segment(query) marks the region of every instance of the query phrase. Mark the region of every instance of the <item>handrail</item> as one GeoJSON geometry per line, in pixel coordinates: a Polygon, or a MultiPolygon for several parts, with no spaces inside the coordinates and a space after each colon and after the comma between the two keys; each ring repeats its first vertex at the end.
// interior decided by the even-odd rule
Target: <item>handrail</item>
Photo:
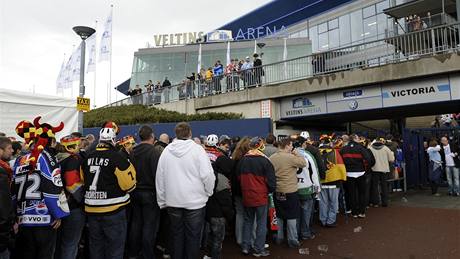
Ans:
{"type": "Polygon", "coordinates": [[[302,57],[294,58],[232,73],[228,75],[221,75],[208,80],[202,79],[193,81],[189,81],[169,87],[148,92],[135,96],[126,98],[117,102],[105,106],[115,106],[133,104],[140,104],[153,105],[186,99],[195,98],[235,91],[245,90],[249,88],[265,86],[307,78],[335,72],[400,62],[415,59],[425,55],[432,55],[460,49],[460,38],[459,33],[460,23],[452,23],[424,29],[382,39],[316,53],[302,57]]]}

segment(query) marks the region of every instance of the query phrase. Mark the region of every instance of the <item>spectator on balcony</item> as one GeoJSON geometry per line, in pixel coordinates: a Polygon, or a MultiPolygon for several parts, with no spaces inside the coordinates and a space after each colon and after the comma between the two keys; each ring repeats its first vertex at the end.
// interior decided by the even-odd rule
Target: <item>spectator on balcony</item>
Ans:
{"type": "Polygon", "coordinates": [[[227,91],[234,91],[236,86],[236,82],[238,79],[237,70],[237,66],[236,62],[237,60],[232,59],[230,63],[226,66],[225,71],[226,80],[227,86],[227,91]]]}
{"type": "Polygon", "coordinates": [[[253,80],[252,81],[253,76],[252,71],[253,65],[250,61],[250,57],[248,55],[241,67],[241,71],[244,84],[244,86],[248,86],[251,85],[253,80]]]}
{"type": "Polygon", "coordinates": [[[148,80],[147,84],[145,85],[144,86],[146,90],[147,94],[146,99],[147,97],[146,101],[146,105],[147,103],[148,105],[153,103],[153,90],[154,86],[152,80],[148,80]]]}
{"type": "Polygon", "coordinates": [[[204,95],[206,87],[206,71],[203,67],[202,69],[201,67],[200,72],[198,75],[198,84],[199,82],[198,91],[198,96],[202,97],[204,95]]]}
{"type": "Polygon", "coordinates": [[[192,72],[191,76],[187,77],[187,85],[186,94],[187,98],[193,98],[195,97],[194,93],[196,77],[196,73],[192,72]]]}
{"type": "Polygon", "coordinates": [[[161,103],[161,99],[162,85],[160,81],[156,81],[158,82],[153,86],[154,94],[154,98],[153,103],[155,104],[159,104],[161,103]]]}
{"type": "Polygon", "coordinates": [[[162,88],[164,95],[165,104],[166,103],[170,102],[169,101],[169,97],[171,85],[171,83],[168,79],[168,77],[165,77],[165,80],[163,81],[162,88]]]}
{"type": "Polygon", "coordinates": [[[217,60],[217,61],[214,66],[213,71],[213,80],[215,89],[214,89],[216,93],[221,93],[221,81],[223,73],[223,65],[222,65],[220,60],[217,60]]]}
{"type": "Polygon", "coordinates": [[[261,82],[261,78],[264,74],[264,71],[262,65],[262,61],[258,54],[256,53],[255,52],[253,56],[254,58],[253,66],[254,68],[254,85],[255,83],[256,87],[261,86],[262,80],[261,82]]]}
{"type": "Polygon", "coordinates": [[[212,94],[213,88],[213,69],[210,67],[209,67],[205,74],[206,87],[204,95],[206,96],[207,95],[212,94]]]}
{"type": "Polygon", "coordinates": [[[154,85],[153,84],[152,80],[148,80],[147,84],[143,86],[145,87],[147,92],[152,92],[153,90],[154,85]]]}

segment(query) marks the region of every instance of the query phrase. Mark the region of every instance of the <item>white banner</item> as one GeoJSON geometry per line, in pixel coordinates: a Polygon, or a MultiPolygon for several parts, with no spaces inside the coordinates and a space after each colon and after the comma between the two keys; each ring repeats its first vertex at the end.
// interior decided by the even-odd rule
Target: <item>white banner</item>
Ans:
{"type": "Polygon", "coordinates": [[[112,44],[111,40],[112,34],[112,9],[106,21],[104,26],[104,30],[101,36],[100,44],[99,61],[108,61],[110,57],[110,54],[112,50],[112,44]]]}
{"type": "Polygon", "coordinates": [[[57,93],[59,93],[63,91],[65,84],[65,61],[64,59],[61,65],[60,71],[57,78],[56,83],[56,89],[57,93]]]}
{"type": "Polygon", "coordinates": [[[80,79],[81,53],[81,44],[80,44],[77,49],[73,52],[72,56],[71,73],[71,79],[72,81],[76,81],[80,79]]]}
{"type": "Polygon", "coordinates": [[[88,61],[87,66],[86,73],[93,72],[95,71],[96,67],[96,33],[95,33],[89,37],[86,41],[86,50],[88,54],[88,58],[87,59],[88,61]]]}
{"type": "Polygon", "coordinates": [[[201,69],[201,65],[202,53],[202,46],[200,43],[199,45],[198,57],[197,66],[197,74],[199,74],[201,69]]]}
{"type": "Polygon", "coordinates": [[[231,62],[230,46],[230,41],[227,42],[227,46],[226,61],[226,65],[228,66],[231,62]]]}
{"type": "Polygon", "coordinates": [[[22,120],[27,120],[31,121],[38,116],[43,116],[41,122],[47,122],[54,126],[58,125],[62,120],[65,125],[63,130],[57,134],[57,140],[78,130],[78,113],[76,109],[76,100],[74,99],[64,98],[60,96],[52,96],[36,94],[24,92],[20,92],[8,89],[0,89],[0,132],[4,132],[8,136],[12,136],[20,140],[20,137],[16,134],[15,129],[16,125],[22,120]]]}

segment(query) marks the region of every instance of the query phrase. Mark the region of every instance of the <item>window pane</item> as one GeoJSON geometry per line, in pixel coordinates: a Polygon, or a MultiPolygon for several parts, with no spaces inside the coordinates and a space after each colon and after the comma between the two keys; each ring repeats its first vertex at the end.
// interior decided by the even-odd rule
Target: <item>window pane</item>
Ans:
{"type": "Polygon", "coordinates": [[[341,46],[346,45],[351,43],[351,34],[350,21],[350,17],[347,13],[347,15],[342,16],[339,18],[339,22],[340,26],[339,25],[340,35],[340,44],[341,46]]]}
{"type": "Polygon", "coordinates": [[[318,51],[318,39],[317,26],[314,26],[309,29],[309,37],[312,43],[312,52],[314,52],[318,51]]]}
{"type": "Polygon", "coordinates": [[[339,47],[340,46],[339,33],[339,29],[337,28],[333,30],[330,30],[329,33],[329,47],[330,49],[339,47]]]}
{"type": "Polygon", "coordinates": [[[352,43],[360,43],[363,38],[363,25],[362,14],[361,9],[350,14],[351,22],[351,28],[353,28],[351,31],[351,35],[352,43]]]}
{"type": "Polygon", "coordinates": [[[321,33],[323,34],[319,34],[318,39],[319,37],[319,50],[327,50],[329,48],[328,37],[328,33],[321,33]]]}
{"type": "Polygon", "coordinates": [[[377,35],[377,25],[376,16],[374,16],[364,19],[364,35],[363,35],[366,40],[366,41],[375,39],[375,38],[377,35]]]}
{"type": "Polygon", "coordinates": [[[318,26],[318,33],[322,33],[327,31],[328,30],[327,23],[326,21],[325,23],[323,23],[319,25],[318,26]]]}
{"type": "Polygon", "coordinates": [[[330,20],[328,23],[329,28],[327,29],[332,30],[338,28],[338,19],[332,19],[334,20],[330,20]]]}
{"type": "Polygon", "coordinates": [[[375,15],[375,5],[371,5],[371,6],[364,8],[363,9],[363,17],[365,18],[375,15]]]}
{"type": "Polygon", "coordinates": [[[385,14],[381,13],[382,14],[377,15],[377,34],[379,39],[385,38],[387,34],[388,24],[390,24],[390,21],[385,14]]]}
{"type": "Polygon", "coordinates": [[[387,0],[380,2],[376,4],[377,13],[383,13],[383,10],[387,9],[388,7],[389,9],[389,1],[387,0]]]}

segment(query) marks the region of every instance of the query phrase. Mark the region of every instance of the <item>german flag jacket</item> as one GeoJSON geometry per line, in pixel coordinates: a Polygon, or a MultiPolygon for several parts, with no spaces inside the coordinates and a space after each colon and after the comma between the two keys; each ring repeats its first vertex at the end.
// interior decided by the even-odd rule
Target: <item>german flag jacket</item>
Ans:
{"type": "Polygon", "coordinates": [[[125,158],[112,146],[108,144],[99,144],[94,152],[90,154],[84,160],[81,167],[81,172],[84,183],[85,197],[84,196],[85,212],[92,214],[106,214],[113,213],[123,208],[130,202],[130,197],[129,192],[135,188],[136,184],[136,173],[132,164],[125,158]]]}

